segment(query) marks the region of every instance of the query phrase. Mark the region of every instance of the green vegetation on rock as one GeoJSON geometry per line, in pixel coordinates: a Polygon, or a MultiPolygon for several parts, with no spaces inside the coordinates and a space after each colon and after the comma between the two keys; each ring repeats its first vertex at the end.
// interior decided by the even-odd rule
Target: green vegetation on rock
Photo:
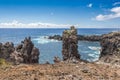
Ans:
{"type": "Polygon", "coordinates": [[[6,61],[5,59],[1,58],[0,59],[0,66],[10,65],[11,63],[6,61]]]}

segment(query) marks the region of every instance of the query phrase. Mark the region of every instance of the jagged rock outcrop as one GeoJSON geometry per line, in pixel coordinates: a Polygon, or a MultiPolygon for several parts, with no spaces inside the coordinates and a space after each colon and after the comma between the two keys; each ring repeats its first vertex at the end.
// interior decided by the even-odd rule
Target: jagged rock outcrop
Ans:
{"type": "Polygon", "coordinates": [[[1,43],[0,46],[0,58],[3,58],[16,64],[23,63],[29,63],[27,64],[32,63],[38,63],[39,57],[39,51],[35,46],[34,48],[34,44],[32,42],[30,36],[29,38],[25,38],[25,40],[21,42],[22,43],[15,47],[14,48],[14,44],[9,42],[8,42],[4,44],[1,43]]]}
{"type": "MultiPolygon", "coordinates": [[[[77,35],[78,39],[78,40],[83,41],[101,41],[102,37],[103,36],[97,35],[88,35],[90,36],[84,35],[77,35]]],[[[62,40],[62,36],[58,35],[53,35],[55,36],[49,36],[48,39],[52,39],[61,41],[62,40]]]]}
{"type": "Polygon", "coordinates": [[[13,51],[14,53],[15,47],[14,49],[14,44],[11,42],[7,42],[4,44],[0,43],[0,58],[3,58],[7,60],[10,60],[10,56],[13,51]]]}
{"type": "Polygon", "coordinates": [[[55,36],[49,36],[48,39],[52,39],[61,41],[62,40],[62,36],[58,35],[53,35],[55,36]]]}
{"type": "Polygon", "coordinates": [[[77,46],[78,42],[77,35],[77,31],[73,25],[70,30],[66,30],[63,32],[62,39],[63,37],[62,42],[63,40],[62,49],[62,53],[64,62],[66,60],[68,60],[75,59],[77,59],[75,60],[80,59],[80,55],[78,51],[78,44],[77,46]]]}
{"type": "Polygon", "coordinates": [[[98,35],[88,35],[90,36],[82,35],[78,35],[78,40],[85,41],[101,41],[102,40],[102,36],[98,35]]]}
{"type": "Polygon", "coordinates": [[[120,32],[112,32],[112,33],[101,35],[103,36],[101,42],[100,41],[102,49],[101,52],[100,56],[100,60],[108,63],[114,63],[112,64],[116,63],[114,64],[120,64],[120,32]]]}

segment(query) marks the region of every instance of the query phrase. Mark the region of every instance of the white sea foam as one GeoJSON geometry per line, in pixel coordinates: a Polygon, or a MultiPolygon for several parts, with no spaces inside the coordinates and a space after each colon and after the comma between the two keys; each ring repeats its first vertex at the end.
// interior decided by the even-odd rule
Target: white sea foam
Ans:
{"type": "Polygon", "coordinates": [[[37,41],[37,43],[42,44],[44,44],[52,42],[58,42],[58,40],[48,39],[48,36],[39,36],[39,37],[32,40],[37,41]]]}
{"type": "Polygon", "coordinates": [[[88,48],[92,50],[100,50],[101,48],[101,47],[89,46],[88,48]]]}
{"type": "Polygon", "coordinates": [[[87,54],[89,55],[87,56],[95,57],[99,57],[100,51],[96,50],[95,52],[87,54]]]}
{"type": "Polygon", "coordinates": [[[120,32],[116,30],[113,30],[115,31],[111,31],[114,32],[120,32]]]}
{"type": "Polygon", "coordinates": [[[93,57],[96,55],[91,53],[89,54],[87,55],[93,57]]]}
{"type": "Polygon", "coordinates": [[[96,52],[90,53],[87,55],[93,58],[88,60],[89,61],[95,61],[99,59],[100,51],[98,50],[94,51],[96,52]]]}

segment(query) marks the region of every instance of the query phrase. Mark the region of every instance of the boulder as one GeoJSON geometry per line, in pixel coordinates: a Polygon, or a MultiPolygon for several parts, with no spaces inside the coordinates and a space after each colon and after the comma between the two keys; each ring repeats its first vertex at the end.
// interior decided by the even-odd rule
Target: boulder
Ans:
{"type": "Polygon", "coordinates": [[[57,56],[55,56],[53,61],[55,62],[53,63],[57,63],[61,62],[61,59],[57,56]]]}

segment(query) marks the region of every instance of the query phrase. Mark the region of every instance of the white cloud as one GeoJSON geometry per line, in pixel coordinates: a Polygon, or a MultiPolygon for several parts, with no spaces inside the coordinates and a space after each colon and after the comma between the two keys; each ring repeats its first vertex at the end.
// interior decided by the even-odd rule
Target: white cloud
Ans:
{"type": "Polygon", "coordinates": [[[91,3],[86,6],[90,8],[94,5],[92,3],[91,3]]]}
{"type": "MultiPolygon", "coordinates": [[[[67,28],[71,26],[73,24],[60,24],[46,23],[39,22],[31,23],[21,23],[15,20],[11,21],[13,22],[8,22],[0,23],[0,28],[67,28]]],[[[79,25],[74,25],[77,26],[79,25]]]]}
{"type": "Polygon", "coordinates": [[[116,2],[112,5],[115,6],[120,4],[120,2],[116,2]]]}
{"type": "Polygon", "coordinates": [[[109,20],[112,19],[116,18],[120,18],[120,7],[115,7],[110,10],[111,14],[105,15],[99,14],[98,17],[97,15],[95,19],[99,21],[109,20]]]}

